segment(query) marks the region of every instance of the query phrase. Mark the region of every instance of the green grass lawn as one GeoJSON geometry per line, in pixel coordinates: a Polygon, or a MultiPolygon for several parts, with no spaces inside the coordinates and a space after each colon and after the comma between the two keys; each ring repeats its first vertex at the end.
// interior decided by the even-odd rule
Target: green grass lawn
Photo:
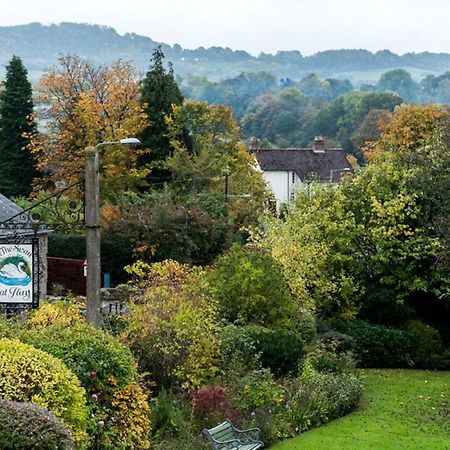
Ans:
{"type": "Polygon", "coordinates": [[[411,370],[365,370],[361,371],[365,386],[362,403],[358,410],[347,416],[316,429],[311,430],[296,438],[290,439],[271,447],[271,450],[313,450],[382,449],[437,449],[441,450],[450,449],[450,372],[434,372],[411,370]]]}

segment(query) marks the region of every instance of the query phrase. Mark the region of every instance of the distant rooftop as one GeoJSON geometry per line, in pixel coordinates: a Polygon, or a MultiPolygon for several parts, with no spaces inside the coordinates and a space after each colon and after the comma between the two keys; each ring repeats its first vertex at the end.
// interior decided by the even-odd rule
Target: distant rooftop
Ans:
{"type": "Polygon", "coordinates": [[[346,157],[342,149],[331,148],[318,150],[303,148],[273,149],[262,148],[260,149],[254,149],[255,156],[262,171],[295,171],[300,179],[304,180],[308,178],[315,177],[323,181],[338,181],[343,172],[352,171],[351,166],[346,157]]]}

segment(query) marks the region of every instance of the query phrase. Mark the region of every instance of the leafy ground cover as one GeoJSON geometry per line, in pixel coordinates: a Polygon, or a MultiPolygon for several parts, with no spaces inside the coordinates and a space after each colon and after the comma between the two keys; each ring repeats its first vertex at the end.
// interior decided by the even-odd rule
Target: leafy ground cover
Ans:
{"type": "Polygon", "coordinates": [[[450,372],[435,372],[411,370],[363,370],[362,374],[366,387],[361,406],[357,411],[327,425],[307,432],[300,436],[283,442],[271,447],[274,450],[363,449],[450,449],[450,372]]]}

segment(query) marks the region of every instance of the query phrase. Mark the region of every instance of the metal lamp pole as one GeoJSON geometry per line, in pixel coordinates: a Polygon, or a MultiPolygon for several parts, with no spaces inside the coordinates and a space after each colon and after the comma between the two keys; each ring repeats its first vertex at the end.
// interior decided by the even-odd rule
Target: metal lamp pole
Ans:
{"type": "Polygon", "coordinates": [[[96,327],[100,327],[100,318],[101,300],[100,296],[101,282],[100,228],[100,191],[99,168],[99,148],[103,146],[112,145],[125,145],[140,144],[139,140],[135,138],[127,138],[119,141],[107,142],[102,142],[93,147],[87,147],[85,155],[85,215],[86,237],[86,254],[88,263],[87,268],[86,290],[87,310],[87,321],[96,327]]]}
{"type": "Polygon", "coordinates": [[[225,203],[228,203],[229,193],[229,177],[231,173],[231,168],[227,165],[223,172],[225,181],[225,185],[224,194],[225,203]]]}

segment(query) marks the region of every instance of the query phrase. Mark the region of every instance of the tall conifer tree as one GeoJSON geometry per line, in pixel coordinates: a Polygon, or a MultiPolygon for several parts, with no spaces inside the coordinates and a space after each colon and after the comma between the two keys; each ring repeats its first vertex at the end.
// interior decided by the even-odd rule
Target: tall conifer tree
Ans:
{"type": "Polygon", "coordinates": [[[169,172],[163,168],[163,163],[171,153],[171,148],[169,140],[167,136],[167,126],[164,119],[166,115],[171,113],[172,108],[172,104],[179,105],[183,102],[183,97],[175,80],[172,66],[169,62],[168,70],[164,66],[164,54],[160,46],[153,50],[150,68],[141,84],[141,102],[146,105],[145,110],[149,118],[150,124],[144,131],[141,137],[141,141],[146,148],[150,149],[150,153],[143,156],[142,163],[149,164],[153,168],[151,178],[155,179],[159,178],[163,181],[168,178],[169,172]]]}
{"type": "Polygon", "coordinates": [[[0,192],[6,196],[26,196],[30,194],[32,181],[37,175],[32,156],[27,147],[33,134],[36,134],[36,124],[33,118],[32,88],[27,78],[27,71],[19,57],[13,56],[6,69],[6,78],[3,89],[0,93],[0,192]]]}

